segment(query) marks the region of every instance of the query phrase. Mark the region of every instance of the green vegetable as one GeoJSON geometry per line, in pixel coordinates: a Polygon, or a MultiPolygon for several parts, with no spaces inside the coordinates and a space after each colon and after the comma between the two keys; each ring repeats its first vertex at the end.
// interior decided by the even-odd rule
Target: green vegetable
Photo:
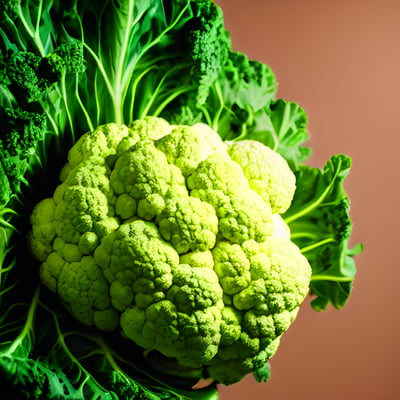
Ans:
{"type": "Polygon", "coordinates": [[[148,352],[157,352],[177,363],[181,375],[211,379],[226,384],[236,383],[245,375],[264,366],[277,349],[279,339],[294,319],[308,291],[311,269],[306,259],[290,240],[290,232],[285,236],[274,229],[273,215],[287,210],[295,190],[295,178],[286,161],[281,156],[259,142],[242,140],[226,146],[218,134],[204,124],[171,126],[164,120],[148,117],[128,125],[106,124],[80,137],[68,154],[68,162],[61,172],[62,183],[56,188],[53,197],[42,200],[33,210],[31,244],[33,254],[41,261],[40,274],[42,282],[57,295],[75,318],[85,325],[93,325],[104,331],[122,330],[124,335],[148,352]]]}
{"type": "Polygon", "coordinates": [[[32,398],[69,398],[218,399],[215,382],[204,389],[190,389],[200,376],[210,375],[229,384],[253,369],[258,380],[265,380],[270,371],[264,364],[276,349],[277,339],[288,325],[305,293],[304,278],[286,280],[283,266],[281,279],[269,281],[241,269],[249,258],[271,259],[271,254],[279,254],[274,262],[290,269],[299,264],[285,259],[307,260],[312,269],[309,285],[315,310],[324,310],[329,304],[341,309],[350,295],[355,272],[354,256],[361,251],[361,245],[348,249],[351,230],[349,200],[342,184],[350,169],[350,159],[343,155],[334,156],[322,170],[305,165],[311,150],[303,145],[308,137],[306,112],[297,104],[276,98],[276,78],[269,67],[232,50],[221,10],[210,0],[5,0],[0,3],[0,267],[0,378],[11,394],[32,398]],[[127,258],[156,246],[147,275],[143,274],[131,292],[126,289],[124,273],[107,272],[109,254],[122,258],[117,242],[126,244],[133,231],[138,239],[127,258]],[[138,309],[147,310],[155,322],[202,328],[205,335],[183,335],[194,342],[175,343],[171,336],[144,337],[132,323],[140,314],[129,298],[134,294],[138,309]],[[282,298],[268,299],[276,308],[261,321],[254,302],[266,287],[252,282],[268,281],[274,291],[282,281],[292,288],[287,293],[297,293],[282,309],[282,298]],[[132,163],[145,181],[130,181],[128,170],[132,163]],[[188,365],[193,351],[203,367],[188,365]],[[27,250],[29,240],[41,268],[27,250]],[[199,315],[195,323],[177,315],[199,315]],[[91,278],[75,282],[84,270],[91,278]],[[279,163],[290,167],[269,173],[279,163]],[[199,267],[214,259],[214,269],[199,267]],[[271,329],[270,315],[275,316],[275,333],[271,329]],[[164,274],[166,265],[177,273],[164,274]],[[57,188],[60,169],[62,184],[57,188]]]}

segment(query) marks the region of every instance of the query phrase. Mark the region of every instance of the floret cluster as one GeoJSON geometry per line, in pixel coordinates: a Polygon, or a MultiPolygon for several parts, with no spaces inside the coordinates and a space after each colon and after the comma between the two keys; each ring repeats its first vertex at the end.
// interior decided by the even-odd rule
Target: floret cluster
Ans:
{"type": "Polygon", "coordinates": [[[160,118],[146,117],[127,125],[110,123],[82,135],[69,152],[68,161],[60,175],[61,183],[55,190],[53,197],[42,200],[32,212],[31,250],[40,262],[41,281],[57,295],[73,316],[83,323],[107,331],[121,330],[122,334],[147,351],[156,351],[177,363],[180,373],[208,377],[227,384],[240,380],[244,375],[263,366],[276,351],[281,336],[293,321],[308,291],[311,269],[306,259],[291,241],[289,229],[280,216],[290,205],[295,189],[295,178],[284,158],[259,142],[250,140],[225,142],[207,125],[199,123],[192,126],[172,125],[160,118]]]}

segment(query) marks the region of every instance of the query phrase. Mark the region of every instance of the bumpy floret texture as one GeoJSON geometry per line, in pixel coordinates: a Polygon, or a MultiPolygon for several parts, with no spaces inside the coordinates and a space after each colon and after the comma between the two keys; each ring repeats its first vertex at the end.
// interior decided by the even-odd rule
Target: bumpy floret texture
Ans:
{"type": "Polygon", "coordinates": [[[295,179],[284,159],[262,144],[252,141],[224,143],[218,134],[206,125],[174,126],[159,118],[147,117],[129,125],[107,124],[83,135],[69,151],[68,161],[60,175],[61,183],[56,189],[52,198],[43,199],[32,212],[31,250],[40,262],[40,276],[43,283],[58,296],[70,313],[81,322],[106,331],[121,330],[125,336],[147,351],[156,351],[179,365],[179,373],[211,378],[226,384],[234,383],[250,372],[262,367],[277,350],[280,338],[293,321],[308,291],[311,269],[305,258],[290,240],[290,232],[279,215],[289,207],[295,188],[295,179]]]}

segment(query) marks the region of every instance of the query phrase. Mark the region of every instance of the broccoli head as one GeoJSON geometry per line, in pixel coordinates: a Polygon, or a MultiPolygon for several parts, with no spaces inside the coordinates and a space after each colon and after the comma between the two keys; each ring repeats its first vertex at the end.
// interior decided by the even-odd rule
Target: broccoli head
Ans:
{"type": "Polygon", "coordinates": [[[191,126],[171,125],[162,118],[146,117],[127,125],[107,124],[83,135],[69,151],[68,160],[60,175],[61,182],[52,196],[37,204],[31,216],[31,250],[40,262],[40,276],[43,284],[59,296],[60,300],[74,317],[84,324],[106,331],[122,330],[123,335],[144,349],[145,354],[156,353],[171,361],[170,373],[211,379],[226,384],[237,382],[250,372],[263,368],[278,347],[280,338],[294,320],[301,304],[308,292],[311,269],[306,259],[290,238],[290,231],[279,215],[289,207],[295,188],[295,178],[284,159],[262,144],[250,140],[224,143],[218,134],[204,123],[191,126]]]}

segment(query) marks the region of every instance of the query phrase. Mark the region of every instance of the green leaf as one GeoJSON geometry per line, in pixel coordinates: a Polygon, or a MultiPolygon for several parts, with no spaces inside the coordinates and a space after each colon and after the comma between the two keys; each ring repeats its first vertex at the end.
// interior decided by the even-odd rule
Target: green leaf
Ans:
{"type": "Polygon", "coordinates": [[[218,131],[224,140],[256,140],[261,142],[280,154],[285,158],[292,170],[296,171],[302,163],[308,159],[312,150],[302,145],[309,139],[309,134],[307,128],[307,116],[305,112],[298,104],[280,99],[275,101],[269,102],[262,108],[255,111],[249,106],[245,109],[239,108],[236,103],[232,107],[229,112],[222,114],[219,121],[218,131]]]}
{"type": "Polygon", "coordinates": [[[351,233],[352,223],[349,215],[350,201],[345,191],[343,184],[350,171],[351,159],[343,155],[335,155],[329,160],[322,170],[308,166],[302,165],[296,173],[297,187],[291,207],[284,215],[285,221],[289,224],[292,239],[300,248],[311,264],[312,274],[310,286],[312,292],[317,298],[312,302],[312,306],[319,311],[325,309],[329,303],[338,308],[343,308],[350,294],[356,272],[356,267],[353,257],[361,251],[361,247],[357,246],[352,251],[347,247],[351,233]]]}

